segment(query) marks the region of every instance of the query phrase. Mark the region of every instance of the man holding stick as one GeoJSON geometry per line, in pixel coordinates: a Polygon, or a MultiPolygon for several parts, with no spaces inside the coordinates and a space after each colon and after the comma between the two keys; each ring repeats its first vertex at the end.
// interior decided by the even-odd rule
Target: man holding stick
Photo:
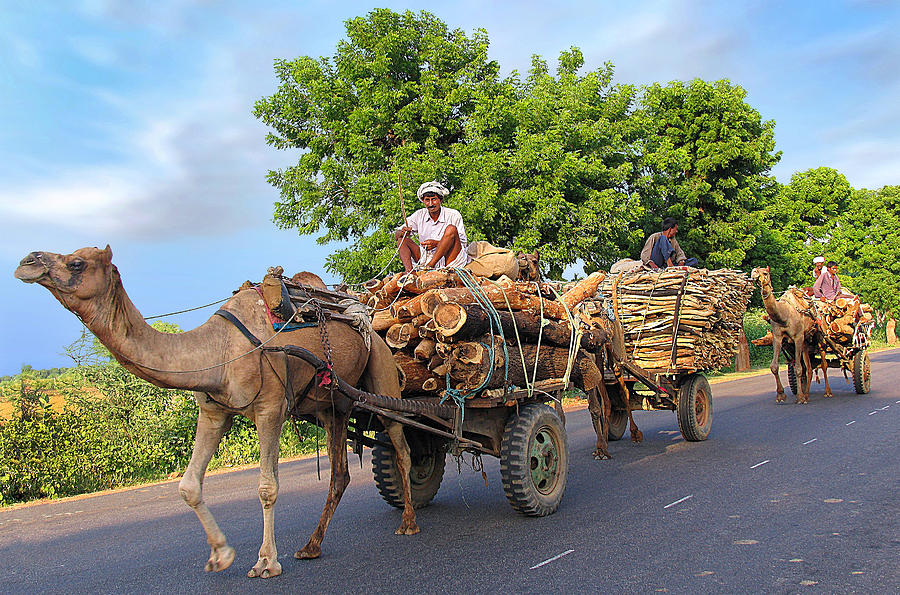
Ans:
{"type": "Polygon", "coordinates": [[[469,262],[467,247],[467,239],[461,214],[456,210],[442,206],[442,201],[450,192],[438,181],[422,183],[416,194],[425,207],[416,211],[406,219],[405,224],[395,231],[395,239],[399,248],[398,252],[407,273],[415,267],[434,268],[448,267],[461,268],[469,262]],[[409,235],[417,232],[421,245],[417,244],[409,235]]]}

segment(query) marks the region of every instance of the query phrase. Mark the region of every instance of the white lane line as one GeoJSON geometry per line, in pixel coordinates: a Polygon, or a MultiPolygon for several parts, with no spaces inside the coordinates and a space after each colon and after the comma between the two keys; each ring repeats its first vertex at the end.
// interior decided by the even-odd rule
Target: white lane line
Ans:
{"type": "Polygon", "coordinates": [[[890,405],[886,405],[885,407],[880,408],[881,411],[882,409],[882,411],[887,409],[891,406],[890,405]]]}
{"type": "Polygon", "coordinates": [[[817,438],[813,438],[813,439],[807,441],[801,444],[803,445],[807,445],[813,442],[817,441],[817,438]]]}
{"type": "Polygon", "coordinates": [[[550,563],[563,557],[575,551],[574,549],[569,549],[559,554],[531,567],[530,570],[535,569],[550,563]]]}
{"type": "Polygon", "coordinates": [[[770,462],[770,460],[765,460],[761,462],[754,465],[750,467],[750,469],[754,469],[770,462]]]}
{"type": "Polygon", "coordinates": [[[879,412],[876,409],[875,411],[871,411],[871,412],[867,414],[870,416],[875,414],[879,412]]]}
{"type": "Polygon", "coordinates": [[[856,423],[856,420],[852,420],[854,421],[851,421],[844,425],[848,426],[853,424],[856,423]]]}
{"type": "Polygon", "coordinates": [[[693,497],[693,495],[689,495],[687,496],[682,498],[678,500],[664,506],[665,507],[662,508],[667,509],[678,504],[687,500],[693,497]]]}

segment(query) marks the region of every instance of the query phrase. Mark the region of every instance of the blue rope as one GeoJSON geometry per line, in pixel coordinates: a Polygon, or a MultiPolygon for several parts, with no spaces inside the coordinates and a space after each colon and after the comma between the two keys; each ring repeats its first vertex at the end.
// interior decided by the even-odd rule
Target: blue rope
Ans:
{"type": "MultiPolygon", "coordinates": [[[[499,334],[503,346],[504,356],[504,384],[508,383],[508,352],[499,314],[470,271],[459,268],[452,268],[463,284],[475,298],[477,304],[488,314],[491,335],[499,334]]],[[[450,387],[450,377],[448,371],[446,377],[446,388],[440,402],[442,403],[448,398],[452,398],[464,414],[465,400],[481,391],[490,381],[493,375],[494,348],[492,340],[490,345],[479,343],[488,350],[491,363],[491,367],[485,379],[479,387],[466,392],[450,387]]]]}

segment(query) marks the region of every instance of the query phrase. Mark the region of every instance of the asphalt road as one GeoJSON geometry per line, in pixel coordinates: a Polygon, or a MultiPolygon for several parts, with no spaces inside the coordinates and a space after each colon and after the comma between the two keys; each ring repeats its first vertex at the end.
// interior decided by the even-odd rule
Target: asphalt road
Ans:
{"type": "Polygon", "coordinates": [[[315,459],[283,463],[275,526],[284,573],[275,579],[247,579],[262,537],[255,469],[215,475],[206,480],[205,498],[237,553],[234,565],[219,574],[202,571],[209,551],[198,519],[179,498],[175,482],[95,496],[0,511],[0,590],[4,593],[163,593],[350,592],[477,593],[497,592],[780,593],[900,593],[900,349],[872,354],[872,393],[859,397],[841,377],[832,383],[836,398],[823,399],[823,385],[813,385],[810,405],[776,404],[771,375],[714,384],[714,422],[710,439],[699,444],[682,441],[673,412],[637,412],[636,417],[646,439],[640,446],[624,440],[611,445],[613,461],[592,460],[593,435],[586,410],[574,411],[566,416],[571,456],[568,490],[556,515],[532,519],[514,513],[503,495],[497,459],[484,459],[487,482],[465,462],[460,475],[451,458],[440,492],[431,506],[419,512],[420,535],[394,536],[400,512],[384,504],[375,490],[367,456],[362,467],[351,458],[352,482],[330,526],[321,559],[302,562],[291,557],[315,527],[327,489],[327,473],[317,482],[315,459]]]}

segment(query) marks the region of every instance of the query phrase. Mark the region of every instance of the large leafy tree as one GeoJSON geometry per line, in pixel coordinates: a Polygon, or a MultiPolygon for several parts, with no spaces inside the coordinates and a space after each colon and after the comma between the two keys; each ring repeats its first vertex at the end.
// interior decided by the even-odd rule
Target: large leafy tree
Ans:
{"type": "Polygon", "coordinates": [[[407,212],[419,207],[413,192],[420,182],[437,178],[453,190],[445,204],[462,212],[470,240],[486,239],[498,245],[540,251],[552,275],[581,258],[590,270],[608,264],[642,232],[631,223],[642,209],[629,190],[634,176],[634,146],[640,130],[630,116],[635,95],[633,86],[613,86],[611,64],[580,76],[584,58],[576,47],[561,53],[555,77],[541,58],[536,56],[524,82],[517,73],[502,80],[496,63],[487,59],[488,39],[480,29],[471,38],[426,12],[398,14],[384,9],[346,23],[347,36],[332,58],[284,60],[275,63],[280,86],[274,95],[258,100],[254,114],[273,129],[266,140],[277,148],[302,150],[297,165],[269,173],[269,181],[281,191],[275,210],[276,224],[307,234],[320,233],[319,242],[344,241],[351,245],[330,256],[326,266],[352,280],[366,279],[387,263],[394,251],[391,230],[401,222],[400,188],[407,212]]]}
{"type": "Polygon", "coordinates": [[[711,83],[697,79],[688,83],[674,82],[667,85],[654,84],[644,88],[638,114],[644,130],[637,189],[646,208],[641,224],[645,233],[658,231],[661,219],[670,215],[679,221],[679,241],[689,254],[699,257],[703,265],[710,268],[735,267],[748,264],[750,250],[755,246],[762,222],[751,214],[760,212],[771,199],[777,186],[769,171],[780,160],[780,153],[775,153],[774,122],[762,120],[760,114],[745,102],[746,91],[724,79],[711,83]]]}
{"type": "Polygon", "coordinates": [[[847,209],[840,217],[828,243],[828,252],[839,263],[842,282],[878,309],[890,311],[896,315],[900,310],[900,186],[886,186],[877,191],[861,190],[852,192],[847,209]]]}
{"type": "Polygon", "coordinates": [[[283,228],[296,228],[302,234],[322,233],[319,242],[350,241],[352,246],[333,255],[326,266],[358,280],[388,260],[391,251],[383,250],[392,242],[388,229],[402,222],[399,189],[402,185],[407,209],[416,208],[414,192],[419,182],[434,179],[450,182],[454,147],[463,140],[465,123],[475,110],[480,97],[505,95],[497,64],[487,58],[488,41],[485,31],[478,30],[470,37],[460,30],[449,30],[445,24],[428,12],[399,14],[382,8],[346,22],[347,38],[339,43],[333,58],[277,60],[274,68],[281,84],[275,94],[257,101],[254,114],[273,129],[266,142],[280,149],[300,148],[302,152],[296,165],[269,173],[268,179],[281,193],[275,209],[275,222],[283,228]]]}

